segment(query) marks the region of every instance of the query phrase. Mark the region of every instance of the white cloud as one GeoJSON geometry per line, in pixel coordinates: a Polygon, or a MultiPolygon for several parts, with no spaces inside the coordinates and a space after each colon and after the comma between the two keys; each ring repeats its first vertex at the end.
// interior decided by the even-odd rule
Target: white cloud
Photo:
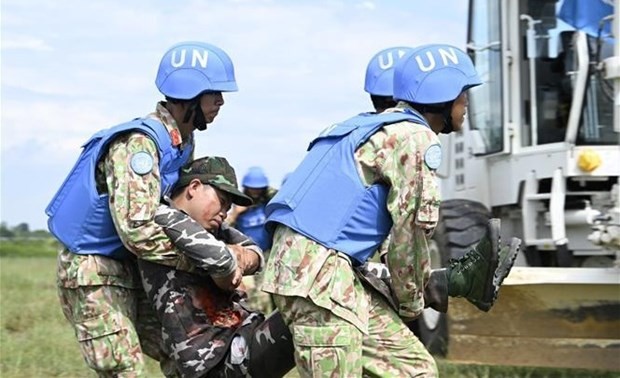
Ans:
{"type": "Polygon", "coordinates": [[[102,105],[97,103],[61,104],[43,101],[17,102],[9,99],[3,101],[3,110],[2,114],[3,126],[2,150],[12,150],[28,144],[42,145],[44,149],[23,158],[32,159],[34,163],[39,159],[48,159],[50,155],[59,158],[70,156],[76,157],[76,153],[89,136],[104,126],[118,123],[117,119],[109,114],[101,113],[102,105]]]}
{"type": "Polygon", "coordinates": [[[47,44],[44,40],[37,38],[29,36],[23,35],[18,36],[12,36],[8,37],[4,36],[2,40],[2,50],[11,50],[18,49],[40,51],[51,51],[52,47],[47,44]]]}
{"type": "Polygon", "coordinates": [[[376,9],[376,4],[372,1],[362,1],[356,5],[359,7],[365,9],[372,10],[376,9]]]}
{"type": "MultiPolygon", "coordinates": [[[[57,186],[63,177],[45,177],[69,169],[82,143],[94,130],[152,112],[156,100],[161,98],[153,83],[158,61],[166,48],[180,40],[205,40],[221,47],[233,57],[240,91],[226,95],[227,104],[207,133],[199,133],[197,154],[220,154],[229,157],[240,175],[251,165],[263,165],[275,183],[299,161],[312,137],[329,124],[370,108],[368,98],[362,90],[365,65],[375,52],[388,46],[438,42],[465,45],[466,6],[450,0],[438,0],[430,4],[406,1],[382,2],[366,0],[316,1],[237,0],[219,1],[190,0],[181,2],[153,0],[90,2],[79,0],[3,0],[2,9],[2,164],[38,165],[43,161],[54,168],[42,173],[42,178],[57,186]],[[34,152],[27,145],[37,146],[34,152]]],[[[3,170],[3,219],[11,222],[14,216],[4,204],[19,190],[8,187],[18,178],[5,174],[18,175],[23,169],[3,170]]],[[[42,223],[41,214],[35,214],[28,221],[42,223]]]]}

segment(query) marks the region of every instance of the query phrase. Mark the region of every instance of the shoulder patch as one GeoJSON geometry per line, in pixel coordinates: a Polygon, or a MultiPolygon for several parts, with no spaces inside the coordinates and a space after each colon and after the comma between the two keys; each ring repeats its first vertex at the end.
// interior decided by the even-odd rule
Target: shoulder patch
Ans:
{"type": "Polygon", "coordinates": [[[130,162],[130,166],[133,172],[139,175],[144,175],[149,173],[152,171],[154,162],[153,157],[148,153],[144,151],[139,151],[141,152],[134,153],[131,158],[130,162]]]}
{"type": "Polygon", "coordinates": [[[432,170],[437,170],[441,164],[442,158],[442,150],[440,144],[433,144],[427,148],[424,154],[424,161],[428,168],[432,170]]]}

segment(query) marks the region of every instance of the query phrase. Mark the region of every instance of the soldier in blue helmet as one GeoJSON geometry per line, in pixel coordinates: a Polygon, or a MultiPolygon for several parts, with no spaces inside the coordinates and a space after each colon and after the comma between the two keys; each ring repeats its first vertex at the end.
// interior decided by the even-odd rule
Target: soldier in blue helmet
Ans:
{"type": "MultiPolygon", "coordinates": [[[[397,101],[394,97],[394,68],[398,60],[414,50],[414,48],[406,47],[392,47],[380,51],[373,56],[368,64],[366,72],[364,90],[369,93],[376,113],[380,113],[397,105],[397,101]]],[[[446,312],[448,307],[448,281],[446,277],[446,268],[432,271],[425,289],[425,305],[441,312],[446,312]]],[[[454,264],[461,265],[467,264],[468,269],[462,269],[463,273],[462,278],[470,282],[481,279],[477,276],[486,273],[487,265],[481,260],[475,260],[478,264],[468,264],[469,261],[474,261],[474,255],[478,250],[487,253],[493,253],[490,249],[479,248],[473,249],[466,253],[462,261],[455,261],[454,264]]],[[[494,275],[498,277],[507,275],[513,262],[510,258],[515,258],[511,254],[502,253],[494,275]]],[[[499,220],[494,220],[489,225],[481,243],[488,244],[492,234],[499,234],[499,220]]],[[[369,263],[369,269],[380,278],[390,276],[385,265],[369,263]]],[[[494,302],[482,301],[477,298],[466,298],[482,311],[488,311],[494,302]]],[[[379,253],[384,263],[387,251],[384,247],[379,253]]],[[[452,132],[451,127],[440,132],[452,132]]],[[[493,276],[489,275],[485,278],[492,281],[493,276]]],[[[504,252],[510,251],[504,248],[504,252]]]]}
{"type": "Polygon", "coordinates": [[[368,63],[365,76],[364,89],[370,96],[375,112],[380,113],[395,106],[396,102],[393,98],[393,86],[394,66],[400,59],[413,50],[413,48],[400,46],[387,48],[380,51],[375,54],[368,63]]]}
{"type": "MultiPolygon", "coordinates": [[[[426,305],[424,290],[431,274],[428,240],[437,224],[440,199],[435,173],[441,162],[441,147],[437,133],[461,129],[467,106],[467,90],[481,84],[470,57],[454,46],[434,44],[420,47],[403,55],[394,66],[394,97],[398,105],[381,113],[365,113],[328,127],[311,142],[306,156],[267,206],[267,227],[273,234],[273,246],[264,273],[263,289],[273,295],[276,304],[294,336],[296,365],[302,376],[326,376],[336,373],[340,376],[438,376],[435,361],[404,323],[419,316],[426,305]],[[386,259],[392,282],[393,299],[375,288],[374,284],[355,272],[375,255],[388,237],[386,259]]],[[[492,304],[498,289],[488,277],[494,273],[498,263],[499,234],[492,232],[484,243],[479,244],[472,254],[473,258],[484,260],[488,270],[475,281],[465,279],[463,269],[469,264],[456,264],[447,273],[449,295],[466,297],[484,304],[492,304]]],[[[518,241],[514,240],[507,253],[514,259],[518,248],[518,241]]]]}
{"type": "Polygon", "coordinates": [[[58,291],[63,312],[74,328],[85,362],[101,377],[141,376],[145,374],[143,352],[156,359],[165,359],[159,350],[161,338],[160,327],[145,296],[136,267],[136,257],[162,264],[173,264],[178,254],[170,239],[153,219],[162,198],[168,194],[178,178],[179,168],[189,161],[194,149],[194,130],[204,130],[216,117],[224,102],[222,93],[236,91],[237,87],[232,61],[224,51],[213,45],[201,42],[184,42],[172,46],[161,59],[155,82],[165,99],[156,105],[155,111],[143,117],[97,132],[85,144],[76,164],[46,209],[50,231],[64,246],[58,257],[57,274],[58,291]]]}
{"type": "Polygon", "coordinates": [[[271,239],[269,235],[263,231],[263,225],[265,221],[264,209],[267,203],[274,197],[277,192],[275,188],[269,186],[269,181],[263,169],[257,165],[249,168],[247,172],[243,177],[241,185],[244,193],[253,200],[253,205],[247,207],[239,206],[235,206],[231,215],[230,220],[232,225],[250,237],[266,252],[271,246],[271,239]]]}

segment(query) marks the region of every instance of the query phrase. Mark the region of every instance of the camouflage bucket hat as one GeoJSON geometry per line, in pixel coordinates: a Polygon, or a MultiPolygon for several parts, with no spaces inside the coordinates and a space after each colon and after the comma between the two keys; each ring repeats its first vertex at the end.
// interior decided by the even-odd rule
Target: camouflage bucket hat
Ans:
{"type": "Polygon", "coordinates": [[[193,179],[197,179],[206,184],[211,185],[231,195],[231,199],[234,204],[245,206],[253,205],[252,199],[244,194],[238,189],[235,171],[225,158],[221,157],[204,157],[195,160],[181,169],[179,179],[176,185],[178,187],[187,186],[193,179]]]}

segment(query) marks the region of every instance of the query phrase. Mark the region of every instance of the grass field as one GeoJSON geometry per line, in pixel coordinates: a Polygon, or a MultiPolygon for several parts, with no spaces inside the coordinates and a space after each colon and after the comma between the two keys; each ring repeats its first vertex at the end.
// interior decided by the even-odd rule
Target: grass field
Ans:
{"type": "MultiPolygon", "coordinates": [[[[71,328],[62,315],[56,294],[55,279],[55,256],[53,244],[21,244],[16,246],[9,242],[0,241],[0,374],[1,378],[25,377],[96,377],[93,373],[86,368],[81,356],[71,328]]],[[[440,377],[449,377],[618,377],[615,373],[577,370],[464,365],[459,365],[439,360],[440,377]]],[[[162,377],[156,362],[148,360],[149,377],[162,377]]],[[[293,371],[288,378],[298,377],[293,371]]]]}
{"type": "MultiPolygon", "coordinates": [[[[86,366],[83,360],[71,326],[64,318],[57,298],[55,280],[56,253],[54,244],[28,243],[12,243],[1,241],[0,249],[0,377],[5,378],[22,377],[26,378],[45,377],[97,377],[86,366]]],[[[159,372],[159,365],[151,359],[148,364],[149,377],[164,377],[159,372]]]]}

